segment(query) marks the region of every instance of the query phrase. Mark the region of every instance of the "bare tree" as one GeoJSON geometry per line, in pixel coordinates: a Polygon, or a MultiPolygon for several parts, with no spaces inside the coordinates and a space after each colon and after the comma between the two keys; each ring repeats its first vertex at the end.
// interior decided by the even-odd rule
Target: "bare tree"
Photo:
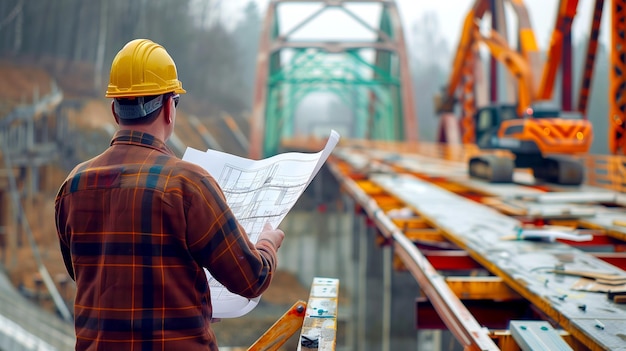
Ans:
{"type": "Polygon", "coordinates": [[[88,2],[79,2],[78,7],[78,16],[74,16],[77,17],[73,19],[74,23],[74,28],[72,32],[73,37],[72,46],[73,44],[72,56],[72,60],[76,62],[82,60],[82,48],[84,42],[82,36],[84,32],[83,22],[87,20],[87,14],[86,16],[88,2]]]}
{"type": "Polygon", "coordinates": [[[430,141],[435,141],[436,136],[432,131],[437,130],[438,121],[435,117],[435,111],[433,99],[445,83],[446,77],[449,73],[449,67],[451,60],[451,53],[447,42],[442,35],[438,18],[435,13],[426,13],[413,24],[409,43],[411,66],[414,88],[414,97],[416,101],[417,111],[419,118],[419,136],[421,140],[430,141]]]}
{"type": "Polygon", "coordinates": [[[0,55],[9,55],[19,57],[31,57],[53,74],[63,74],[57,78],[60,84],[73,84],[65,88],[78,93],[102,89],[105,66],[125,43],[134,38],[149,38],[164,45],[177,62],[179,74],[191,94],[196,95],[203,105],[220,106],[234,113],[245,108],[251,77],[250,62],[255,57],[259,24],[258,11],[254,3],[249,2],[244,20],[231,31],[232,25],[227,29],[219,20],[220,0],[64,0],[44,1],[0,0],[0,55]]]}
{"type": "Polygon", "coordinates": [[[439,20],[436,14],[432,12],[428,12],[413,23],[409,44],[410,50],[414,59],[414,63],[425,64],[437,64],[443,67],[448,67],[451,59],[451,53],[448,46],[449,44],[443,37],[439,20]]]}
{"type": "Polygon", "coordinates": [[[14,23],[14,33],[12,49],[13,52],[16,53],[20,51],[22,43],[22,36],[23,14],[23,0],[18,0],[13,8],[4,18],[0,19],[0,32],[4,28],[9,26],[9,24],[14,23]]]}
{"type": "Polygon", "coordinates": [[[100,4],[101,4],[100,13],[100,22],[96,60],[94,72],[94,90],[97,90],[102,84],[102,75],[104,59],[106,45],[107,33],[107,25],[108,1],[102,0],[100,4]]]}

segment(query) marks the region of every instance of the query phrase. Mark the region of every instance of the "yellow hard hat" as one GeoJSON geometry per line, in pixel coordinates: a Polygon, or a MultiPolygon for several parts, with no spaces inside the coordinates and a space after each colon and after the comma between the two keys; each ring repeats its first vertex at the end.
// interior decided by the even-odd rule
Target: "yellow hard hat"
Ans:
{"type": "Polygon", "coordinates": [[[162,46],[147,39],[136,39],[127,43],[117,54],[113,60],[110,73],[110,79],[106,94],[106,98],[122,98],[158,95],[170,92],[182,94],[187,92],[182,88],[182,83],[178,80],[176,66],[172,58],[162,46]]]}

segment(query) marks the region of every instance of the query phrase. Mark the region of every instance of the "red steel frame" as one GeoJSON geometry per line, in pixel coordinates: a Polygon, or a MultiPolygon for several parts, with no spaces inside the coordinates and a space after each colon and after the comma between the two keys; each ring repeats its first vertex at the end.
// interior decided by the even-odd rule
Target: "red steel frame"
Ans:
{"type": "Polygon", "coordinates": [[[610,84],[608,97],[609,101],[609,151],[614,154],[626,154],[626,88],[626,16],[626,0],[612,0],[611,5],[611,26],[612,30],[611,35],[611,69],[609,75],[610,84]]]}

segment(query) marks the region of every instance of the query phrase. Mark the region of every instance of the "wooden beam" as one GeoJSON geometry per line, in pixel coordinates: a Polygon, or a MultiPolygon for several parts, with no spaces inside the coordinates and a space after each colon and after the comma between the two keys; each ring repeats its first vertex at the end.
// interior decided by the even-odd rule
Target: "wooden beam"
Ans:
{"type": "Polygon", "coordinates": [[[446,281],[450,287],[461,300],[477,300],[481,299],[496,300],[513,300],[522,299],[521,295],[520,295],[508,286],[500,277],[492,276],[487,276],[483,277],[447,277],[446,281]]]}
{"type": "Polygon", "coordinates": [[[317,350],[318,351],[334,351],[336,347],[337,311],[338,305],[339,279],[315,277],[313,281],[310,293],[303,325],[301,332],[297,351],[317,350]]]}
{"type": "Polygon", "coordinates": [[[284,314],[247,350],[250,351],[276,351],[293,335],[302,327],[307,304],[303,301],[298,301],[284,314]]]}
{"type": "Polygon", "coordinates": [[[431,228],[426,229],[417,229],[403,230],[405,235],[409,240],[414,241],[423,241],[430,242],[428,241],[444,242],[448,242],[443,236],[441,231],[437,229],[431,228]]]}
{"type": "Polygon", "coordinates": [[[424,218],[418,217],[412,217],[410,218],[392,218],[392,220],[397,227],[404,231],[419,229],[425,229],[432,228],[426,221],[424,218]]]}

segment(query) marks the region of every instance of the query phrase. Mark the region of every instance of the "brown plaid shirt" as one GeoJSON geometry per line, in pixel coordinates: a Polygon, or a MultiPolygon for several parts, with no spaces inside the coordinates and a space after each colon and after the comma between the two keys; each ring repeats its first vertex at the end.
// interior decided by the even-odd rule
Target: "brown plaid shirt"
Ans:
{"type": "Polygon", "coordinates": [[[61,251],[68,273],[76,282],[77,291],[74,308],[77,350],[217,350],[217,343],[210,327],[212,308],[204,267],[231,292],[248,297],[258,296],[268,287],[277,262],[275,249],[265,240],[253,245],[227,205],[223,193],[213,178],[202,168],[177,158],[163,142],[148,134],[128,131],[118,131],[114,137],[109,148],[100,155],[77,166],[61,186],[55,202],[56,222],[61,251]]]}

